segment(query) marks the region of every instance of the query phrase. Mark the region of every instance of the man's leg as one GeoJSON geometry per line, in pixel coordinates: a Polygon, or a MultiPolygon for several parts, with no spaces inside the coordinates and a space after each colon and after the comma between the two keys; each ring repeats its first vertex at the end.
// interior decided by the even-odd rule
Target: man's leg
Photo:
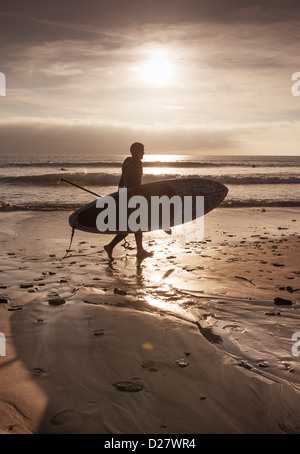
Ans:
{"type": "Polygon", "coordinates": [[[135,234],[135,239],[137,247],[137,251],[139,251],[143,249],[142,238],[142,231],[137,231],[135,234]]]}
{"type": "Polygon", "coordinates": [[[143,247],[142,240],[142,231],[139,231],[135,233],[135,237],[137,248],[137,256],[140,257],[144,257],[151,256],[154,254],[151,252],[146,251],[143,247]]]}
{"type": "Polygon", "coordinates": [[[127,235],[128,234],[117,234],[110,243],[104,246],[104,248],[107,253],[109,258],[112,259],[113,259],[112,253],[115,246],[123,240],[127,235]]]}
{"type": "MultiPolygon", "coordinates": [[[[139,231],[135,233],[135,239],[137,247],[137,256],[140,257],[144,257],[151,256],[154,254],[151,252],[146,251],[143,247],[142,238],[142,231],[139,231]]],[[[105,246],[104,247],[104,248],[107,253],[109,258],[113,260],[112,251],[113,253],[113,248],[124,239],[128,235],[126,234],[117,234],[111,242],[105,246]]]]}

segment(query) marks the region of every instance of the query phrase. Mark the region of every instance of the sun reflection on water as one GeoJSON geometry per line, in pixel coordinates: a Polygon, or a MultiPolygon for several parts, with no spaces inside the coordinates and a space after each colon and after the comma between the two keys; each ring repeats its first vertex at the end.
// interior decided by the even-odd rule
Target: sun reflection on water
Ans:
{"type": "Polygon", "coordinates": [[[154,168],[144,168],[144,172],[143,170],[144,175],[155,175],[174,174],[174,169],[167,167],[156,167],[154,168]]]}
{"type": "Polygon", "coordinates": [[[173,315],[186,320],[192,321],[193,317],[192,314],[187,311],[183,306],[183,299],[181,302],[178,298],[175,302],[169,299],[173,297],[157,297],[145,294],[143,299],[153,308],[161,310],[166,313],[173,315]]]}
{"type": "Polygon", "coordinates": [[[171,155],[163,154],[148,154],[150,155],[145,154],[144,159],[143,157],[144,162],[153,162],[170,163],[175,161],[175,162],[183,160],[186,158],[184,155],[179,155],[169,154],[171,155]]]}

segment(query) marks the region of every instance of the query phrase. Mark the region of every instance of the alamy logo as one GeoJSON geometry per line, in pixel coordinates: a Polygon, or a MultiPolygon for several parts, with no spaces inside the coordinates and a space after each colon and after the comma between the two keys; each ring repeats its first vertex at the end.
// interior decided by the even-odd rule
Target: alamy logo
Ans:
{"type": "Polygon", "coordinates": [[[4,73],[0,72],[0,96],[6,96],[6,78],[4,73]]]}
{"type": "Polygon", "coordinates": [[[293,97],[294,96],[300,96],[300,72],[296,72],[292,74],[292,80],[296,81],[298,81],[293,84],[291,89],[293,97]]]}
{"type": "Polygon", "coordinates": [[[170,233],[172,226],[183,226],[191,221],[195,221],[192,226],[184,227],[187,242],[195,241],[202,241],[204,233],[204,196],[198,196],[194,197],[190,196],[181,197],[177,195],[170,197],[166,195],[160,196],[152,196],[147,198],[141,195],[135,195],[127,199],[127,188],[119,188],[118,204],[113,196],[109,196],[101,197],[97,200],[96,207],[102,209],[96,219],[96,223],[97,229],[101,232],[125,232],[150,231],[160,229],[170,233]]]}
{"type": "Polygon", "coordinates": [[[6,356],[6,341],[5,336],[4,334],[0,332],[0,356],[6,356]]]}
{"type": "Polygon", "coordinates": [[[294,334],[293,332],[292,339],[294,341],[296,341],[292,347],[292,352],[293,356],[300,356],[300,332],[295,332],[294,334]]]}

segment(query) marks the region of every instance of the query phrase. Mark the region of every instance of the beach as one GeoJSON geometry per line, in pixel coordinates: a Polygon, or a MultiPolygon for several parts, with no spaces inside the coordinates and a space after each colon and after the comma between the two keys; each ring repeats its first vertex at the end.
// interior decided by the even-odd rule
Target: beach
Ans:
{"type": "MultiPolygon", "coordinates": [[[[39,443],[38,435],[99,435],[98,449],[205,449],[203,435],[213,435],[213,448],[218,435],[300,435],[300,133],[299,1],[253,2],[189,0],[139,2],[135,1],[43,2],[14,0],[1,3],[0,133],[0,435],[29,435],[39,443]]],[[[255,437],[256,451],[261,440],[255,437]]]]}
{"type": "Polygon", "coordinates": [[[298,351],[292,336],[300,331],[299,209],[291,207],[252,207],[230,208],[218,207],[205,217],[204,237],[200,243],[186,243],[183,233],[174,227],[172,236],[160,231],[144,234],[144,245],[155,254],[141,262],[137,261],[133,234],[129,236],[129,248],[117,246],[115,261],[109,262],[102,248],[108,241],[108,235],[94,235],[76,231],[69,251],[71,231],[67,220],[72,211],[1,211],[0,237],[1,245],[0,290],[0,332],[5,335],[5,356],[0,356],[0,433],[5,434],[66,434],[85,433],[112,434],[233,434],[266,433],[271,434],[300,433],[300,369],[298,351]]]}

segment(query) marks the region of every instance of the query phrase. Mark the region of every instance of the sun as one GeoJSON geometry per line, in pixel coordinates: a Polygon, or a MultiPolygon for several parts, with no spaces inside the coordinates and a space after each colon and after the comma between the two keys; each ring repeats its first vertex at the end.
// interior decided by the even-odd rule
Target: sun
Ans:
{"type": "Polygon", "coordinates": [[[146,61],[142,67],[142,74],[144,82],[150,85],[157,86],[164,86],[168,85],[171,81],[173,74],[173,66],[170,61],[168,57],[159,52],[157,52],[146,61]]]}

